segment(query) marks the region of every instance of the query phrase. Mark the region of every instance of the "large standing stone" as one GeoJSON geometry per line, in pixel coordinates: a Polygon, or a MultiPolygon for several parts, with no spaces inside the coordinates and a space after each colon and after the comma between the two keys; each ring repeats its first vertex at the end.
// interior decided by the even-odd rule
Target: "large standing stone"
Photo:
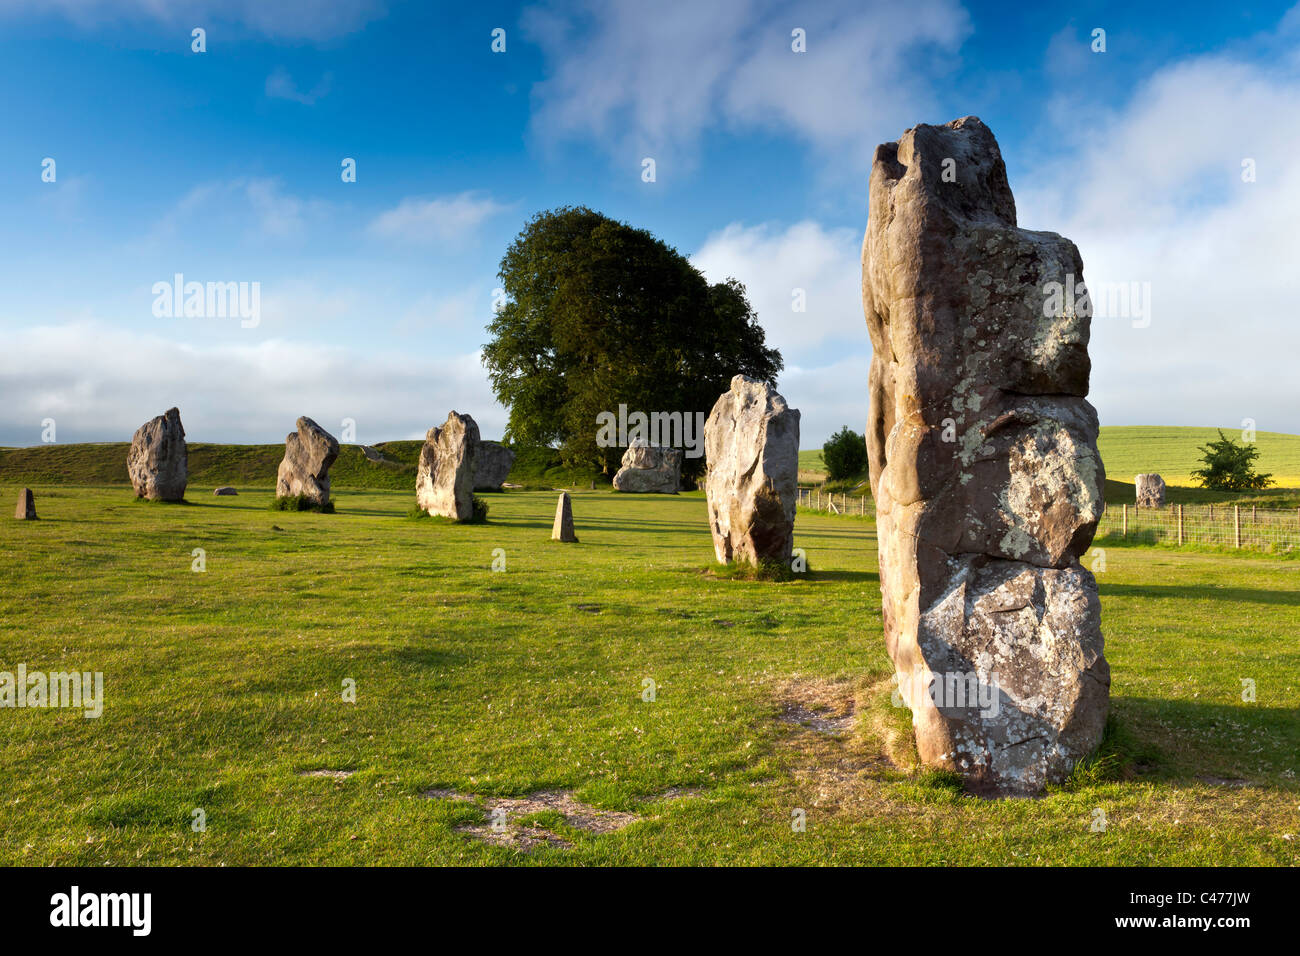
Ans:
{"type": "Polygon", "coordinates": [[[919,755],[926,764],[961,772],[973,791],[1029,794],[1065,777],[1101,740],[1108,708],[1109,670],[1104,654],[1095,579],[1081,564],[1102,514],[1104,469],[1096,447],[1098,417],[1087,401],[1090,310],[1082,293],[1082,261],[1073,243],[1054,233],[1021,230],[997,142],[982,121],[970,116],[942,126],[921,125],[876,150],[870,181],[870,214],[863,247],[863,302],[873,346],[867,443],[877,509],[884,630],[903,698],[911,708],[919,755]]]}
{"type": "Polygon", "coordinates": [[[615,490],[622,492],[675,494],[679,492],[681,466],[683,450],[666,447],[652,446],[642,438],[634,440],[623,456],[620,469],[616,474],[612,483],[615,490]]]}
{"type": "Polygon", "coordinates": [[[311,419],[304,416],[297,419],[296,432],[287,435],[285,455],[278,468],[276,493],[279,498],[300,496],[319,509],[330,501],[330,487],[329,470],[339,455],[339,442],[311,419]]]}
{"type": "Polygon", "coordinates": [[[20,491],[17,502],[15,517],[21,520],[37,520],[37,515],[34,500],[34,495],[31,489],[25,488],[20,491]]]}
{"type": "Polygon", "coordinates": [[[418,507],[432,515],[439,515],[467,522],[473,517],[473,496],[475,465],[480,443],[478,427],[472,417],[452,411],[443,426],[431,428],[427,433],[418,464],[416,490],[418,507]]]}
{"type": "Polygon", "coordinates": [[[140,427],[134,434],[127,460],[128,475],[138,497],[160,501],[183,501],[187,480],[187,444],[178,409],[173,407],[164,414],[154,418],[140,427]]]}
{"type": "Polygon", "coordinates": [[[788,565],[791,559],[797,492],[800,412],[788,407],[783,397],[765,384],[738,374],[715,404],[705,426],[705,444],[708,466],[706,494],[716,558],[724,564],[738,559],[756,565],[772,559],[788,565]]]}
{"type": "Polygon", "coordinates": [[[578,539],[574,529],[570,495],[566,492],[561,492],[557,505],[556,513],[553,525],[552,540],[556,541],[577,543],[578,539]]]}
{"type": "Polygon", "coordinates": [[[1135,478],[1136,506],[1147,507],[1157,508],[1164,505],[1166,496],[1166,485],[1160,474],[1138,474],[1135,478]]]}
{"type": "Polygon", "coordinates": [[[515,452],[498,442],[485,440],[479,442],[474,475],[474,490],[496,491],[501,489],[513,466],[515,459],[515,452]]]}

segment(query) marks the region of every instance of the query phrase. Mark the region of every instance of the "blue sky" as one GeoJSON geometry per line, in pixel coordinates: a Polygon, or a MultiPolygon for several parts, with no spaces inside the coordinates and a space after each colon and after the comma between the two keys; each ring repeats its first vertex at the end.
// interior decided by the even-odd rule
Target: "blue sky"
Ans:
{"type": "Polygon", "coordinates": [[[998,135],[1025,227],[1059,231],[1079,244],[1088,280],[1149,288],[1150,322],[1111,317],[1094,322],[1092,399],[1104,424],[1210,424],[1298,432],[1295,224],[1300,216],[1300,13],[1286,4],[1043,5],[760,2],[425,5],[348,0],[287,3],[126,0],[0,0],[0,252],[7,294],[0,305],[0,444],[36,444],[49,417],[60,441],[125,440],[142,421],[178,404],[191,441],[279,441],[301,413],[335,431],[351,417],[360,442],[420,436],[452,408],[473,414],[488,437],[505,427],[478,360],[502,251],[534,211],[579,202],[651,230],[689,256],[716,282],[732,274],[744,282],[787,366],[779,387],[803,416],[804,447],[818,446],[840,424],[863,428],[869,349],[857,291],[871,150],[915,124],[978,114],[998,135]],[[179,273],[193,281],[260,283],[260,321],[154,315],[152,286],[179,273]],[[791,29],[806,30],[807,53],[791,51],[791,29]],[[356,183],[339,178],[344,157],[357,160],[356,183]],[[206,29],[206,53],[191,51],[192,28],[206,29]],[[807,313],[792,312],[792,289],[806,290],[807,313]],[[1106,30],[1106,52],[1092,52],[1093,28],[1106,30]],[[492,52],[492,29],[505,29],[506,52],[492,52]],[[642,181],[643,158],[656,160],[656,182],[642,181]],[[55,181],[42,181],[43,159],[55,160],[55,181]]]}

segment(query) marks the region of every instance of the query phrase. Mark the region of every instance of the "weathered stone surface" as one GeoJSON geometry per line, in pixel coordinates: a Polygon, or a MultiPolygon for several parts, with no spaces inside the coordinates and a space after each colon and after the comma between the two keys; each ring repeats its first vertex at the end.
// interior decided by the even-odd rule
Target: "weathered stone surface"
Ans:
{"type": "Polygon", "coordinates": [[[649,445],[644,439],[636,439],[626,451],[621,461],[621,465],[612,482],[616,491],[632,493],[654,493],[675,494],[679,492],[681,467],[683,452],[679,449],[649,445]]]}
{"type": "Polygon", "coordinates": [[[236,489],[231,486],[223,486],[214,489],[214,495],[219,496],[235,496],[238,494],[236,489]]]}
{"type": "Polygon", "coordinates": [[[138,497],[160,501],[182,501],[186,487],[188,455],[184,429],[177,408],[171,408],[166,413],[147,422],[135,431],[127,460],[128,475],[138,497]]]}
{"type": "Polygon", "coordinates": [[[791,559],[797,492],[800,412],[788,407],[783,397],[765,384],[738,374],[715,404],[705,426],[705,445],[708,467],[705,489],[716,558],[723,563],[739,560],[757,565],[764,560],[775,560],[788,565],[791,559]]]}
{"type": "Polygon", "coordinates": [[[16,518],[22,520],[33,520],[37,519],[37,515],[34,500],[34,495],[31,489],[25,488],[19,492],[15,514],[16,518]]]}
{"type": "Polygon", "coordinates": [[[1049,283],[1082,285],[1082,262],[1074,244],[1056,234],[1017,229],[1015,205],[997,143],[982,121],[969,117],[941,126],[920,125],[876,151],[870,181],[870,215],[863,248],[863,304],[873,346],[867,443],[878,522],[882,608],[886,640],[925,764],[961,772],[972,789],[990,793],[1032,793],[1066,776],[1101,740],[1108,708],[1109,668],[1104,658],[1096,582],[1081,564],[1102,514],[1104,470],[1096,447],[1097,417],[1087,401],[1089,310],[1058,295],[1054,304],[1049,283]]]}
{"type": "Polygon", "coordinates": [[[276,497],[302,497],[320,508],[329,503],[330,495],[329,469],[339,456],[339,444],[336,439],[308,417],[300,417],[296,424],[296,432],[287,435],[285,455],[278,468],[276,497]]]}
{"type": "Polygon", "coordinates": [[[552,540],[564,542],[579,542],[574,529],[570,495],[566,492],[561,492],[557,505],[552,534],[552,540]]]}
{"type": "Polygon", "coordinates": [[[430,514],[448,517],[460,521],[469,521],[473,515],[473,492],[476,460],[480,445],[479,429],[472,417],[451,411],[444,425],[429,429],[419,460],[416,488],[418,506],[430,514]]]}
{"type": "Polygon", "coordinates": [[[474,490],[496,491],[501,489],[513,466],[515,459],[515,452],[498,442],[485,440],[479,442],[474,475],[474,490]]]}
{"type": "Polygon", "coordinates": [[[1151,473],[1135,475],[1136,505],[1140,507],[1161,507],[1165,504],[1166,492],[1166,485],[1160,474],[1151,473]]]}

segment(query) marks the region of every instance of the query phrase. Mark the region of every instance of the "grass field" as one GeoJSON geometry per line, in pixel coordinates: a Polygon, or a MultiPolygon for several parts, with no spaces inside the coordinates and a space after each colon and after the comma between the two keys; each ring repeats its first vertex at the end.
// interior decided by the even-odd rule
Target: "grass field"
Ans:
{"type": "Polygon", "coordinates": [[[798,516],[796,544],[807,551],[813,577],[785,585],[716,579],[701,573],[713,560],[703,498],[574,494],[577,546],[548,541],[556,495],[537,491],[489,495],[490,523],[471,527],[409,518],[411,491],[351,491],[337,481],[337,515],[271,512],[268,486],[225,499],[192,485],[189,505],[138,504],[127,489],[35,485],[40,521],[0,523],[0,669],[103,671],[106,703],[98,720],[65,710],[1,709],[0,864],[805,863],[874,864],[1300,864],[1300,644],[1300,595],[1294,562],[1111,546],[1100,582],[1115,718],[1103,761],[1044,799],[988,802],[962,795],[949,778],[912,767],[905,711],[892,707],[880,626],[874,526],[870,519],[798,516]],[[1256,680],[1258,702],[1241,701],[1241,678],[1256,680]],[[206,572],[193,572],[194,548],[206,550],[206,572]],[[806,833],[792,831],[794,810],[806,811],[806,833]],[[345,679],[356,680],[356,703],[342,700],[345,679]],[[206,813],[206,832],[192,830],[195,808],[206,813]]]}

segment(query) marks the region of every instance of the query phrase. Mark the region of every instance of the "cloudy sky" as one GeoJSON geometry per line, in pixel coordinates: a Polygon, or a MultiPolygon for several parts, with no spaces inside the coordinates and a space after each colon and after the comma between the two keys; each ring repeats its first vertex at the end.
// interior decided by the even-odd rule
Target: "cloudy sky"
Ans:
{"type": "Polygon", "coordinates": [[[475,415],[486,437],[500,436],[505,420],[478,361],[504,249],[534,211],[579,202],[652,231],[693,259],[711,280],[740,278],[787,365],[779,388],[803,414],[803,447],[815,447],[843,423],[862,430],[870,349],[859,302],[859,258],[871,150],[915,124],[978,114],[999,137],[1024,226],[1067,234],[1080,248],[1089,285],[1140,289],[1143,311],[1094,321],[1092,398],[1104,424],[1220,425],[1299,433],[1300,279],[1300,7],[1269,3],[1073,4],[969,4],[940,0],[779,3],[756,0],[433,5],[372,0],[0,0],[0,269],[0,444],[38,444],[44,419],[55,419],[58,441],[125,440],[142,421],[178,404],[191,441],[278,442],[302,413],[333,429],[353,418],[358,442],[420,436],[452,408],[475,415]],[[155,284],[183,281],[259,283],[259,319],[158,315],[155,284]],[[806,52],[792,51],[793,30],[805,31],[806,52]],[[806,312],[793,311],[794,289],[805,290],[806,312]],[[642,180],[645,158],[655,159],[655,182],[642,180]],[[194,52],[193,29],[204,29],[205,52],[194,52]],[[355,183],[340,175],[347,158],[355,161],[355,183]],[[495,29],[504,30],[504,53],[492,50],[495,29]]]}

